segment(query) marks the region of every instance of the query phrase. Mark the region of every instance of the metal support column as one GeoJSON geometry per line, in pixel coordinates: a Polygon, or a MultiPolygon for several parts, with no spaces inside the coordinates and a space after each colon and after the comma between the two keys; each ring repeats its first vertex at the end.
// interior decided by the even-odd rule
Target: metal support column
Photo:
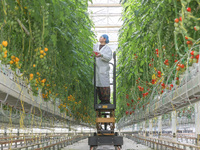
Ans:
{"type": "Polygon", "coordinates": [[[153,136],[152,131],[152,119],[150,119],[149,122],[149,137],[152,137],[153,136]]]}
{"type": "Polygon", "coordinates": [[[4,132],[4,136],[7,136],[7,127],[5,125],[4,132]]]}
{"type": "Polygon", "coordinates": [[[146,136],[146,121],[144,121],[143,124],[143,136],[147,137],[146,136]]]}
{"type": "Polygon", "coordinates": [[[162,134],[162,116],[158,116],[158,137],[160,138],[162,134]]]}
{"type": "Polygon", "coordinates": [[[172,115],[171,119],[172,117],[172,129],[173,141],[177,141],[177,115],[176,111],[172,111],[171,115],[172,115]]]}
{"type": "Polygon", "coordinates": [[[195,129],[197,141],[196,142],[199,147],[200,145],[200,102],[196,102],[198,103],[195,103],[195,129]]]}
{"type": "Polygon", "coordinates": [[[139,123],[139,135],[142,135],[142,128],[143,130],[141,123],[139,123]]]}
{"type": "Polygon", "coordinates": [[[134,124],[134,131],[138,131],[138,125],[136,124],[134,124]]]}

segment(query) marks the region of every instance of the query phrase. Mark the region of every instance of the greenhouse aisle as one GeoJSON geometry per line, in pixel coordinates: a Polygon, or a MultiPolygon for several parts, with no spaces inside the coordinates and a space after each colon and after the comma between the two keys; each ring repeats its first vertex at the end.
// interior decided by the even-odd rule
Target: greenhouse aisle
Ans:
{"type": "MultiPolygon", "coordinates": [[[[126,138],[122,139],[124,140],[124,145],[122,146],[122,150],[151,150],[151,149],[143,145],[135,143],[135,142],[126,138]]],[[[88,139],[83,139],[85,140],[82,140],[72,145],[66,147],[61,150],[89,150],[88,141],[88,139]]]]}

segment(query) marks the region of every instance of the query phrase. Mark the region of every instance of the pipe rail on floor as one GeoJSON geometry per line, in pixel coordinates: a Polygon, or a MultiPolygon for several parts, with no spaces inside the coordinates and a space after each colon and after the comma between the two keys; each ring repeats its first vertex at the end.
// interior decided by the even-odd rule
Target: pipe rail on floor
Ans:
{"type": "MultiPolygon", "coordinates": [[[[194,133],[178,133],[177,136],[177,141],[182,142],[190,143],[196,145],[197,145],[198,138],[196,138],[194,133]]],[[[158,132],[153,131],[152,134],[153,137],[160,138],[168,140],[168,139],[172,139],[173,137],[173,135],[168,133],[163,133],[160,135],[159,136],[158,132]]],[[[126,135],[144,135],[144,134],[148,136],[149,136],[150,131],[149,133],[149,131],[144,132],[137,131],[133,132],[121,132],[121,134],[126,135]]]]}
{"type": "Polygon", "coordinates": [[[15,150],[19,150],[24,149],[28,150],[28,148],[37,149],[44,149],[52,147],[54,149],[55,149],[57,145],[58,150],[61,147],[72,144],[81,140],[89,137],[91,135],[87,133],[80,133],[76,135],[69,135],[69,136],[64,134],[50,135],[41,135],[43,136],[38,135],[30,136],[32,135],[26,136],[18,136],[6,137],[0,138],[0,149],[3,150],[7,149],[10,150],[10,149],[15,150]]]}
{"type": "Polygon", "coordinates": [[[160,150],[166,149],[166,150],[170,149],[171,150],[187,150],[185,149],[194,150],[200,150],[200,146],[192,145],[193,144],[188,144],[177,142],[172,141],[174,140],[168,140],[160,138],[146,137],[140,135],[136,135],[124,134],[124,136],[140,144],[146,145],[147,146],[153,149],[160,150]]]}

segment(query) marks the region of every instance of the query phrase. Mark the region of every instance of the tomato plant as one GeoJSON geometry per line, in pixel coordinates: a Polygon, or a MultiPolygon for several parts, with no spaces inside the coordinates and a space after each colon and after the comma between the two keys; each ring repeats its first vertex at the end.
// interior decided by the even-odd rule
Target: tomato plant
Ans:
{"type": "Polygon", "coordinates": [[[55,103],[57,97],[61,101],[60,110],[67,112],[69,116],[74,116],[77,120],[89,123],[94,123],[94,114],[93,109],[88,109],[93,107],[93,87],[92,83],[93,71],[93,65],[91,56],[94,39],[94,34],[91,30],[93,24],[89,18],[87,11],[88,1],[76,0],[6,0],[0,1],[0,29],[1,33],[0,40],[0,56],[1,64],[10,65],[11,70],[16,71],[18,68],[22,74],[22,78],[27,81],[27,86],[29,83],[36,97],[40,91],[45,101],[49,101],[51,97],[55,103]]]}
{"type": "Polygon", "coordinates": [[[124,116],[126,111],[132,111],[132,108],[127,107],[125,103],[129,103],[131,99],[136,99],[133,104],[136,110],[146,106],[151,102],[151,97],[153,87],[158,87],[156,91],[152,94],[157,95],[162,94],[166,90],[173,90],[174,86],[172,82],[175,78],[177,86],[179,83],[179,77],[186,69],[190,64],[198,62],[199,57],[198,53],[199,49],[194,47],[199,45],[200,32],[199,31],[200,17],[199,0],[189,1],[184,0],[178,1],[167,0],[159,1],[160,0],[150,1],[138,0],[137,2],[133,0],[122,0],[123,10],[123,16],[122,18],[124,22],[122,28],[120,29],[118,53],[118,75],[117,80],[118,85],[117,90],[119,102],[118,101],[117,120],[124,116]],[[138,89],[138,85],[144,88],[144,92],[150,89],[147,96],[138,89]],[[187,61],[190,56],[191,48],[193,56],[188,64],[187,61]],[[129,100],[124,98],[125,93],[129,93],[129,100]],[[134,54],[138,55],[137,59],[134,59],[134,54]],[[163,82],[166,86],[161,86],[163,82]],[[140,81],[136,80],[140,77],[140,81]]]}

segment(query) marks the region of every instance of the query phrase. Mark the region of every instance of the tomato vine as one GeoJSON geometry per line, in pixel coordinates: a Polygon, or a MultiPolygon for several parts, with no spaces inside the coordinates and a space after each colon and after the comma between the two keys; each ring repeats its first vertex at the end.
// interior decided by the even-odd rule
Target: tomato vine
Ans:
{"type": "Polygon", "coordinates": [[[79,0],[12,0],[1,0],[0,5],[0,30],[1,34],[0,39],[0,46],[1,54],[0,56],[1,64],[10,65],[10,68],[14,71],[20,70],[21,74],[19,75],[29,84],[36,97],[41,91],[44,100],[48,101],[52,99],[55,103],[59,98],[61,105],[59,107],[61,112],[66,111],[69,116],[73,116],[77,120],[89,123],[94,123],[94,114],[93,109],[88,109],[93,107],[93,90],[92,79],[93,61],[90,57],[92,50],[94,39],[94,34],[91,30],[93,24],[91,21],[87,12],[88,0],[85,1],[79,0]]]}
{"type": "Polygon", "coordinates": [[[117,84],[118,96],[119,102],[118,100],[117,120],[124,116],[133,114],[137,109],[145,109],[149,103],[153,102],[154,96],[162,94],[166,90],[172,90],[175,85],[171,82],[176,78],[176,85],[179,85],[179,76],[184,73],[187,67],[193,63],[198,62],[199,56],[199,43],[200,33],[199,29],[200,17],[200,9],[199,11],[200,4],[199,0],[164,0],[160,1],[156,0],[136,0],[138,1],[130,0],[122,0],[123,10],[123,18],[124,24],[120,30],[118,54],[118,71],[117,84]],[[196,51],[193,56],[189,53],[192,51],[196,51]],[[153,90],[157,86],[157,91],[153,90]]]}

